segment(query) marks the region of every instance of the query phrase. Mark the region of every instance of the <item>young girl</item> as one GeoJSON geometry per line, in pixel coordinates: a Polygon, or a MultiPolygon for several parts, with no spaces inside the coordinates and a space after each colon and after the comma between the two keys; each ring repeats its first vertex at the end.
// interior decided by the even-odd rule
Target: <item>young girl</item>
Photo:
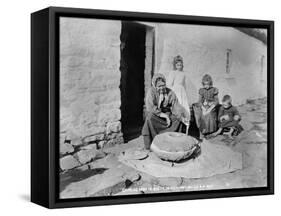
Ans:
{"type": "Polygon", "coordinates": [[[213,87],[213,83],[212,79],[210,75],[207,74],[203,76],[202,81],[202,86],[204,87],[199,89],[199,99],[197,104],[193,107],[194,109],[195,120],[200,131],[200,137],[214,132],[217,131],[217,116],[216,105],[217,107],[219,101],[218,98],[218,94],[219,92],[217,88],[213,87]]]}
{"type": "Polygon", "coordinates": [[[183,58],[179,55],[173,58],[173,70],[169,72],[167,79],[167,87],[168,87],[173,90],[177,97],[180,105],[182,106],[182,109],[185,114],[184,120],[184,124],[187,126],[186,131],[188,132],[190,116],[190,106],[187,93],[187,79],[183,70],[183,58]]]}
{"type": "Polygon", "coordinates": [[[232,106],[232,100],[231,96],[227,95],[225,95],[222,100],[222,106],[220,107],[218,116],[219,122],[219,130],[212,135],[216,136],[222,133],[223,133],[227,135],[231,138],[232,138],[232,136],[238,135],[243,129],[241,125],[239,123],[241,119],[241,117],[236,107],[232,106]]]}

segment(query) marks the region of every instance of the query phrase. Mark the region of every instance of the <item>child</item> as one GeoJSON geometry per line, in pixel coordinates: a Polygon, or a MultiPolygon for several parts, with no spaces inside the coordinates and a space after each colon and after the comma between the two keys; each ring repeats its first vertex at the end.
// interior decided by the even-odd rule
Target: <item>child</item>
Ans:
{"type": "Polygon", "coordinates": [[[218,104],[218,89],[214,87],[213,88],[213,83],[212,79],[210,75],[207,74],[203,76],[202,81],[203,88],[199,88],[199,100],[196,106],[192,107],[194,108],[194,113],[197,125],[200,131],[200,137],[214,132],[217,131],[217,116],[216,107],[218,104]]]}
{"type": "Polygon", "coordinates": [[[219,122],[219,128],[217,132],[213,134],[216,136],[222,133],[226,134],[227,135],[231,138],[233,137],[231,136],[237,136],[243,129],[239,122],[241,119],[241,117],[236,107],[232,106],[232,100],[231,96],[227,95],[225,95],[222,100],[222,106],[220,107],[218,116],[219,122]]]}
{"type": "Polygon", "coordinates": [[[190,110],[189,99],[187,93],[189,90],[186,81],[187,83],[187,78],[186,73],[183,69],[184,65],[183,64],[183,58],[179,55],[174,57],[173,64],[173,70],[169,72],[169,74],[167,80],[167,87],[168,87],[173,90],[177,97],[182,110],[185,114],[183,117],[183,122],[186,126],[186,131],[188,132],[190,116],[190,110]]]}

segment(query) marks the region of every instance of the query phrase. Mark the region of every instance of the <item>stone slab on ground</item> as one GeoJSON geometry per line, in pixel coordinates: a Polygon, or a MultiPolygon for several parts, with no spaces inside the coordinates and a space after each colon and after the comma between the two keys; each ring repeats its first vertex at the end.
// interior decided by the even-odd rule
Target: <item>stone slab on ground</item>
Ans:
{"type": "Polygon", "coordinates": [[[60,159],[60,168],[63,170],[67,170],[72,169],[79,166],[80,164],[73,156],[69,155],[66,156],[60,159]]]}
{"type": "Polygon", "coordinates": [[[139,180],[141,178],[140,174],[133,169],[125,166],[118,162],[117,158],[112,154],[110,154],[104,158],[100,159],[89,164],[89,172],[96,170],[104,170],[100,173],[94,173],[86,178],[80,181],[71,181],[72,177],[74,180],[76,175],[68,177],[71,178],[66,181],[70,182],[63,189],[60,194],[62,199],[63,198],[86,197],[93,196],[112,195],[110,194],[121,192],[127,185],[139,180]]]}

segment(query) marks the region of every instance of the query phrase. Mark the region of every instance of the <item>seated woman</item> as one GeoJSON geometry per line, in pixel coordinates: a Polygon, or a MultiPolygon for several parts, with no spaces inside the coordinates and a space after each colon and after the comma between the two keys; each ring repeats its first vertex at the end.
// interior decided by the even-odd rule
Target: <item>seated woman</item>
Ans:
{"type": "Polygon", "coordinates": [[[144,144],[146,149],[149,149],[153,139],[157,134],[165,132],[184,132],[185,126],[182,122],[182,120],[185,120],[185,115],[182,107],[181,107],[175,94],[172,90],[166,87],[166,81],[165,76],[159,73],[155,74],[152,80],[152,85],[151,89],[147,93],[145,102],[147,113],[144,125],[142,130],[142,134],[144,139],[144,144]]]}

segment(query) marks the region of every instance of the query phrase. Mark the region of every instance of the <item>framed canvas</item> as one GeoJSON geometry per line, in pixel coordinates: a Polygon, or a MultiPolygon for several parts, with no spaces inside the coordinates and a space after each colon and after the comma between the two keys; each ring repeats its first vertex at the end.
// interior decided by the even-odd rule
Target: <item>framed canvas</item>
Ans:
{"type": "Polygon", "coordinates": [[[273,194],[274,190],[274,32],[274,21],[191,16],[51,7],[32,13],[31,18],[31,162],[31,201],[45,207],[52,208],[196,199],[273,194]]]}

